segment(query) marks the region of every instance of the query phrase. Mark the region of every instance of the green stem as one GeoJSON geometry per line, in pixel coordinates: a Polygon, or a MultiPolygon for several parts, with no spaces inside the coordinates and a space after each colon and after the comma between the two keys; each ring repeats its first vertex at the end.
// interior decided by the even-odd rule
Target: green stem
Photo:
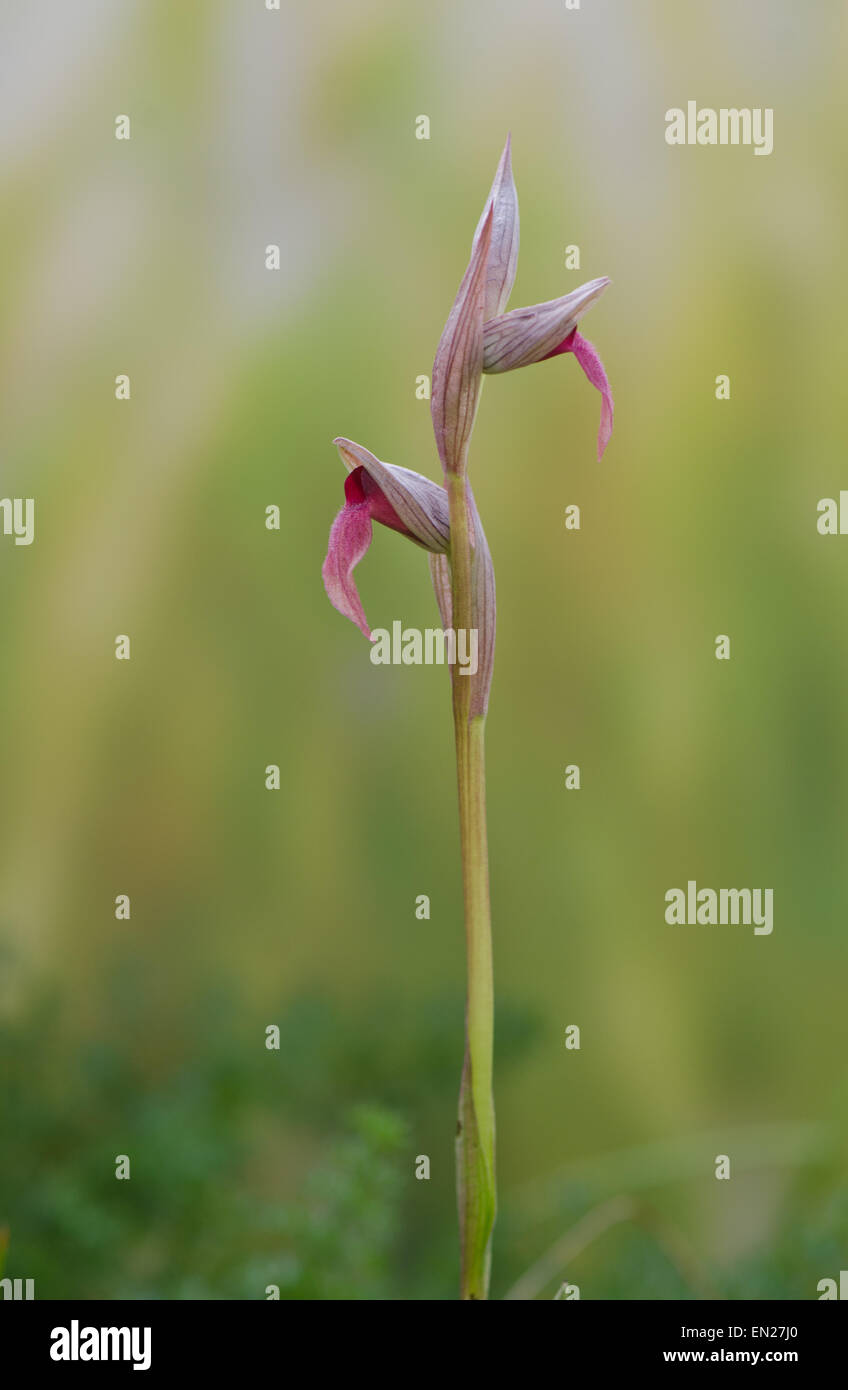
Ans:
{"type": "MultiPolygon", "coordinates": [[[[468,971],[465,1054],[460,1092],[457,1134],[457,1181],[461,1250],[461,1298],[468,1301],[488,1298],[490,1258],[490,1239],[496,1212],[495,1171],[495,1129],[492,1081],[493,1025],[493,976],[485,796],[484,715],[471,712],[470,681],[454,670],[453,695],[468,971]]],[[[456,632],[473,627],[472,558],[465,479],[451,475],[448,481],[451,535],[452,624],[456,632]]]]}

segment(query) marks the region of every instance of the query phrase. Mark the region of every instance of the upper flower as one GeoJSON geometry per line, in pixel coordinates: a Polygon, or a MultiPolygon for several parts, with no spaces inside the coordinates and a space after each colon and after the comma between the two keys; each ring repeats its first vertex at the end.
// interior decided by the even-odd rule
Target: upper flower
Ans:
{"type": "Polygon", "coordinates": [[[483,372],[495,374],[571,352],[602,397],[601,420],[598,437],[598,459],[603,455],[612,430],[614,407],[606,372],[594,347],[576,331],[579,320],[610,283],[606,277],[591,281],[562,298],[504,313],[515,277],[519,242],[519,219],[508,137],[483,214],[475,232],[470,261],[440,341],[434,361],[431,410],[438,451],[445,471],[462,474],[466,471],[468,446],[478,403],[483,372]]]}

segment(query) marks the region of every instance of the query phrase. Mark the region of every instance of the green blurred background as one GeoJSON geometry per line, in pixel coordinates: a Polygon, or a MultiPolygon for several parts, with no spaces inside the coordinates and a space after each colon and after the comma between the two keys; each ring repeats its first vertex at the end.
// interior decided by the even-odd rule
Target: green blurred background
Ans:
{"type": "MultiPolygon", "coordinates": [[[[285,1298],[455,1298],[457,1281],[452,1142],[463,1033],[464,959],[448,683],[443,669],[372,667],[365,642],[326,602],[319,572],[344,475],[331,438],[345,433],[388,460],[439,476],[427,404],[415,398],[415,377],[428,372],[507,130],[511,130],[523,239],[512,307],[552,297],[603,273],[615,282],[583,326],[603,355],[616,394],[616,432],[601,466],[594,459],[599,400],[569,357],[486,382],[471,469],[497,572],[500,626],[489,725],[490,842],[496,961],[500,1212],[492,1292],[499,1299],[556,1242],[560,1251],[518,1291],[549,1299],[567,1278],[588,1298],[808,1298],[848,1260],[846,1028],[848,541],[816,534],[816,502],[848,486],[844,442],[847,14],[841,2],[587,0],[573,13],[560,0],[294,3],[58,0],[3,6],[0,46],[0,415],[4,496],[36,498],[36,542],[28,549],[0,536],[0,1223],[8,1225],[7,1275],[35,1278],[38,1298],[262,1298],[272,1282],[285,1298]],[[775,930],[667,927],[663,894],[692,878],[704,886],[773,886],[775,930]],[[667,147],[664,112],[690,99],[707,106],[773,107],[775,150],[667,147]],[[564,531],[564,507],[582,506],[582,531],[564,531]],[[731,635],[732,661],[714,660],[716,634],[731,635]],[[115,661],[115,635],[131,635],[132,661],[115,661]],[[581,765],[582,790],[564,791],[567,763],[581,765]],[[731,1156],[732,1181],[715,1181],[715,1155],[731,1156]],[[114,400],[116,374],[131,375],[131,401],[114,400]],[[266,244],[281,245],[282,270],[265,270],[266,244]],[[115,1155],[131,1156],[131,1181],[115,1181],[115,1155]],[[131,895],[131,921],[114,920],[118,893],[131,895]],[[414,1180],[416,1155],[430,1155],[431,1181],[414,1180]],[[583,1030],[579,1053],[562,1045],[569,1023],[583,1030]],[[565,270],[566,245],[581,246],[581,271],[565,270]],[[730,374],[731,400],[715,401],[717,374],[730,374]],[[113,137],[120,113],[131,115],[131,141],[113,137]],[[263,525],[270,504],[283,509],[279,533],[263,525]],[[263,785],[269,763],[281,766],[281,790],[263,785]],[[279,1053],[264,1048],[270,1023],[282,1029],[279,1053]],[[415,919],[415,896],[427,893],[431,920],[415,919]],[[417,115],[430,116],[431,140],[415,139],[417,115]]],[[[371,624],[438,622],[423,554],[381,529],[358,576],[371,624]]]]}

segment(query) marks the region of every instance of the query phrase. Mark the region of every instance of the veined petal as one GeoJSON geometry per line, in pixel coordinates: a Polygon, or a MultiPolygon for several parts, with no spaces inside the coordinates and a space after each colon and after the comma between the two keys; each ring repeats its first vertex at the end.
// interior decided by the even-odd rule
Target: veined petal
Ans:
{"type": "Polygon", "coordinates": [[[490,203],[472,249],[471,258],[438,346],[433,369],[431,413],[439,456],[446,472],[465,474],[468,448],[480,395],[483,366],[483,328],[488,259],[492,236],[493,208],[490,203]]]}
{"type": "Polygon", "coordinates": [[[430,554],[429,561],[432,582],[441,618],[443,629],[447,631],[452,625],[452,586],[450,562],[448,556],[444,554],[430,554]]]}
{"type": "Polygon", "coordinates": [[[334,440],[344,463],[350,472],[362,467],[376,486],[378,493],[368,492],[372,518],[401,532],[432,553],[446,552],[449,544],[449,507],[445,489],[417,472],[382,462],[360,444],[340,436],[334,440]],[[381,507],[379,494],[385,501],[389,508],[381,507]]]}
{"type": "Polygon", "coordinates": [[[473,593],[472,602],[473,624],[478,632],[478,671],[471,677],[472,689],[469,712],[472,717],[486,714],[493,671],[496,628],[496,601],[494,568],[488,544],[470,486],[468,490],[469,508],[474,526],[474,550],[472,558],[472,579],[473,593]]]}
{"type": "Polygon", "coordinates": [[[517,195],[511,165],[511,137],[508,136],[494,179],[487,202],[475,232],[473,248],[481,236],[489,206],[493,210],[490,248],[488,255],[486,281],[484,296],[484,321],[503,313],[515,280],[519,247],[519,216],[517,195]]]}
{"type": "Polygon", "coordinates": [[[567,295],[557,299],[515,310],[488,321],[484,327],[484,372],[499,373],[535,363],[566,350],[564,344],[585,312],[595,303],[610,282],[606,276],[589,282],[567,295]]]}
{"type": "MultiPolygon", "coordinates": [[[[450,667],[451,680],[461,679],[470,681],[470,717],[486,714],[493,670],[496,627],[496,611],[494,570],[488,545],[477,508],[469,485],[467,490],[468,510],[472,539],[472,627],[477,631],[477,669],[472,676],[459,674],[455,666],[450,667]]],[[[431,554],[429,558],[433,586],[444,631],[453,627],[452,577],[449,555],[431,554]]]]}
{"type": "MultiPolygon", "coordinates": [[[[346,504],[333,522],[330,534],[327,555],[321,572],[328,597],[335,608],[355,623],[370,641],[371,634],[352,574],[353,569],[369,548],[372,536],[372,522],[368,503],[360,489],[352,489],[352,499],[346,486],[346,504]],[[356,500],[357,491],[362,500],[356,500]]],[[[354,475],[347,482],[352,482],[354,475]]]]}

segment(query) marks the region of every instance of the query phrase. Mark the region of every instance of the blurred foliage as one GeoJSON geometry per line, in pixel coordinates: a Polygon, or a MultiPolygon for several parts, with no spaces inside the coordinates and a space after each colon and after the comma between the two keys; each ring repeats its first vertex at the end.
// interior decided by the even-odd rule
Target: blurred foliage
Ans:
{"type": "MultiPolygon", "coordinates": [[[[251,1040],[238,1033],[236,1002],[225,988],[200,998],[185,1028],[191,1049],[170,1059],[155,1084],[146,1074],[145,1016],[123,1007],[130,981],[116,976],[112,993],[123,1024],[108,1047],[93,1038],[81,1043],[68,1066],[61,995],[52,991],[17,1022],[0,1025],[0,1113],[15,1120],[0,1127],[0,1217],[10,1216],[13,1268],[35,1278],[38,1298],[262,1298],[267,1284],[278,1284],[281,1299],[452,1297],[456,1266],[451,1134],[463,1031],[461,998],[433,999],[415,1030],[399,1030],[399,1008],[378,996],[345,1017],[313,995],[280,1009],[280,1050],[265,1048],[264,1025],[251,1040]],[[420,1183],[413,1178],[417,1152],[433,1153],[432,1137],[411,1147],[410,1114],[420,1135],[442,1130],[438,1143],[449,1163],[434,1161],[435,1181],[420,1183]],[[129,1180],[114,1177],[118,1153],[132,1160],[129,1180]],[[441,1213],[436,1221],[422,1191],[432,1188],[441,1213]],[[352,1108],[342,1099],[354,1093],[364,1098],[352,1108]],[[282,1175],[294,1166],[299,1175],[294,1185],[282,1175]]],[[[503,1009],[499,1057],[504,1063],[524,1053],[535,1028],[526,1011],[503,1009]]],[[[129,998],[145,994],[136,972],[129,998]]]]}
{"type": "MultiPolygon", "coordinates": [[[[381,996],[342,1016],[313,993],[280,1010],[280,1051],[240,1034],[238,1001],[223,987],[200,999],[185,1028],[192,1047],[170,1059],[155,1083],[146,1074],[143,1018],[122,1007],[129,981],[113,978],[114,1000],[124,1025],[109,1048],[89,1037],[68,1061],[60,993],[43,994],[23,1018],[0,1025],[0,1113],[15,1120],[0,1127],[0,1216],[11,1224],[10,1274],[36,1279],[37,1297],[256,1299],[277,1284],[282,1299],[454,1298],[457,1258],[450,1125],[459,1062],[444,1038],[459,1036],[461,999],[433,999],[415,1026],[398,1031],[399,1008],[381,996]],[[417,1153],[432,1157],[432,1181],[414,1179],[417,1153]],[[131,1159],[130,1180],[115,1179],[115,1159],[120,1152],[131,1159]],[[352,1107],[339,1100],[354,1093],[363,1098],[352,1107]]],[[[848,1190],[826,1145],[817,1145],[781,1198],[773,1242],[726,1269],[698,1254],[678,1223],[676,1189],[689,1178],[679,1152],[670,1156],[670,1181],[645,1180],[632,1156],[613,1154],[588,1165],[586,1173],[554,1175],[539,1189],[504,1191],[495,1247],[497,1297],[552,1243],[593,1214],[610,1194],[638,1192],[633,1214],[596,1233],[533,1296],[551,1297],[566,1277],[591,1298],[813,1297],[816,1281],[840,1269],[848,1239],[848,1190]]],[[[529,1012],[513,1007],[498,1012],[498,1063],[502,1068],[525,1057],[540,1032],[529,1012]]],[[[130,998],[145,989],[136,975],[130,998]]]]}

